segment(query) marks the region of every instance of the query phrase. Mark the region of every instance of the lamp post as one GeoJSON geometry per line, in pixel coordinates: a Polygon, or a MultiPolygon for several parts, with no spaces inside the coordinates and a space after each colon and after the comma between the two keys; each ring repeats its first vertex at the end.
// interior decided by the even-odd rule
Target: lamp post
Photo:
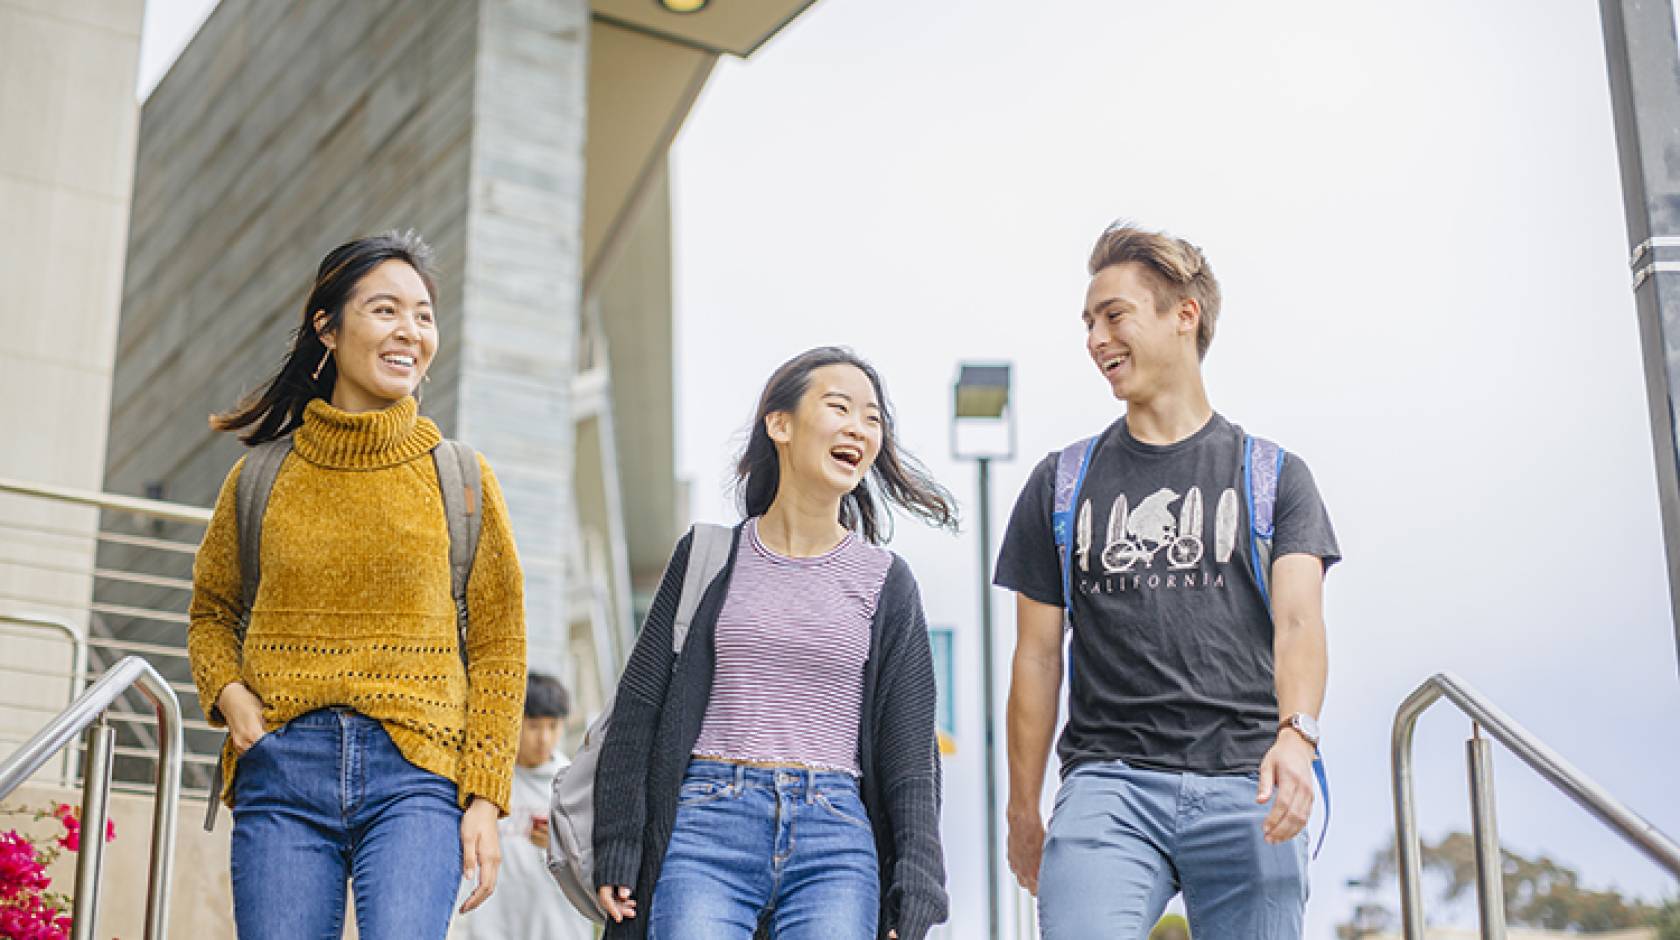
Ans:
{"type": "Polygon", "coordinates": [[[954,458],[975,460],[978,472],[980,617],[982,654],[983,749],[985,791],[988,936],[993,940],[999,939],[997,783],[996,772],[994,660],[990,578],[991,544],[989,467],[992,459],[1012,460],[1015,446],[1015,418],[1010,399],[1011,367],[1008,363],[964,364],[953,387],[952,452],[954,458]]]}

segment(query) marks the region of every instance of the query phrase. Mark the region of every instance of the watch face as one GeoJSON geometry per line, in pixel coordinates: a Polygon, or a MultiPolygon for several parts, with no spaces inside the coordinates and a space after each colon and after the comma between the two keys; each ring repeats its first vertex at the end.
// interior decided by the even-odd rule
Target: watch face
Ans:
{"type": "Polygon", "coordinates": [[[1299,713],[1291,717],[1291,723],[1306,737],[1316,745],[1320,737],[1319,725],[1313,717],[1299,713]]]}

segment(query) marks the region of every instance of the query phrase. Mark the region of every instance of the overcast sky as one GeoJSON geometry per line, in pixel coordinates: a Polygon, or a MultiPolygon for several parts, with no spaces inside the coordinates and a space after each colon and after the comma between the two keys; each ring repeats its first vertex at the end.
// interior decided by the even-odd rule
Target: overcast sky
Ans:
{"type": "MultiPolygon", "coordinates": [[[[1597,5],[1583,0],[1420,0],[1407,4],[1180,2],[905,3],[901,0],[821,0],[750,62],[722,62],[675,148],[679,459],[698,519],[733,519],[724,477],[761,383],[780,360],[817,343],[851,344],[883,371],[905,440],[961,498],[970,525],[955,539],[903,522],[893,545],[916,568],[931,620],[958,629],[959,754],[947,764],[948,851],[959,938],[980,930],[977,554],[973,468],[948,456],[949,387],[961,359],[1014,361],[1021,455],[993,472],[998,530],[1030,466],[1046,452],[1101,429],[1121,411],[1082,352],[1083,259],[1103,225],[1122,216],[1187,237],[1205,248],[1225,290],[1224,314],[1206,366],[1214,407],[1248,429],[1280,441],[1312,466],[1348,559],[1328,579],[1331,679],[1323,727],[1337,810],[1329,844],[1313,868],[1308,937],[1327,937],[1357,897],[1343,886],[1390,835],[1387,739],[1395,706],[1428,673],[1452,669],[1666,831],[1680,834],[1680,694],[1597,5]]],[[[1589,881],[1653,897],[1677,885],[1501,752],[1500,822],[1507,844],[1581,867],[1589,881]]],[[[1440,706],[1419,727],[1420,802],[1426,835],[1468,825],[1462,743],[1468,724],[1440,706]]],[[[202,0],[150,0],[143,68],[158,70],[202,16],[202,0]]],[[[1006,682],[1013,601],[998,594],[1000,691],[1006,682]]]]}

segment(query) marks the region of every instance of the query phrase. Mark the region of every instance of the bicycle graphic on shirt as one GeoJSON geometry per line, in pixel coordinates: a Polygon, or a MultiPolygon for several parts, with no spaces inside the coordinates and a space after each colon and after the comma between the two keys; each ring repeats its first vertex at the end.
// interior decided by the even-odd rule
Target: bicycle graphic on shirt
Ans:
{"type": "MultiPolygon", "coordinates": [[[[1175,515],[1171,507],[1181,494],[1164,486],[1131,509],[1123,492],[1113,503],[1107,527],[1107,539],[1098,557],[1105,574],[1127,573],[1139,567],[1152,569],[1156,557],[1165,551],[1168,570],[1195,569],[1204,558],[1203,523],[1203,501],[1200,488],[1194,486],[1184,495],[1182,507],[1175,515]]],[[[1216,514],[1216,558],[1221,565],[1228,561],[1235,544],[1237,499],[1234,488],[1222,492],[1216,514]]],[[[1083,503],[1077,521],[1076,544],[1081,572],[1089,573],[1093,538],[1090,500],[1083,503]]]]}

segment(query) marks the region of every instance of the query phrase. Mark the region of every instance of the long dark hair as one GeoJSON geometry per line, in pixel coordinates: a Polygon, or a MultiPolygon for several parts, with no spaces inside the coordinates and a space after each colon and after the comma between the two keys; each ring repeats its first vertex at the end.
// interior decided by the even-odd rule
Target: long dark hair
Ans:
{"type": "Polygon", "coordinates": [[[766,429],[766,416],[778,412],[794,413],[810,385],[811,372],[829,365],[849,365],[863,372],[870,381],[880,406],[882,435],[879,453],[865,480],[843,498],[839,511],[839,524],[852,531],[860,528],[865,539],[877,545],[890,537],[887,509],[881,505],[881,498],[936,526],[955,530],[958,523],[955,500],[912,455],[900,449],[896,441],[894,417],[877,370],[849,349],[829,346],[811,349],[782,364],[771,376],[759,399],[746,445],[736,464],[736,487],[739,501],[746,517],[762,516],[774,501],[780,482],[780,465],[776,448],[766,429]]]}
{"type": "Polygon", "coordinates": [[[210,416],[210,426],[218,432],[252,428],[239,439],[249,447],[283,437],[301,424],[308,401],[317,398],[329,399],[337,379],[337,357],[330,357],[317,378],[313,373],[328,349],[318,334],[337,332],[342,322],[344,306],[363,277],[386,260],[401,260],[414,268],[431,295],[436,296],[431,249],[419,235],[410,230],[357,239],[335,248],[322,259],[289,350],[277,372],[257,391],[246,396],[234,409],[210,416]],[[315,312],[326,311],[326,323],[319,331],[313,321],[315,312]]]}

